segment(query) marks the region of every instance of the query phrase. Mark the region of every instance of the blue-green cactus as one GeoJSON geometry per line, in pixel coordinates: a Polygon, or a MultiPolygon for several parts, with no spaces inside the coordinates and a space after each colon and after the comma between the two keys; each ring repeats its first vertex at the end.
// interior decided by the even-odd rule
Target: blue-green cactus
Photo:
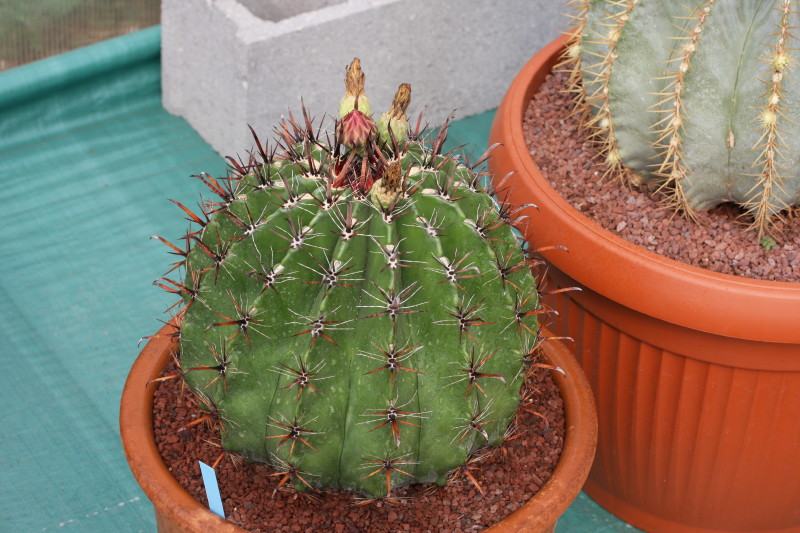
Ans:
{"type": "Polygon", "coordinates": [[[609,172],[626,175],[635,184],[653,182],[666,191],[673,207],[690,215],[725,202],[737,202],[752,216],[752,227],[763,234],[776,214],[800,202],[800,85],[794,73],[799,53],[795,35],[800,19],[794,0],[712,0],[685,2],[642,0],[572,0],[579,11],[566,54],[579,104],[594,137],[601,140],[609,172]]]}

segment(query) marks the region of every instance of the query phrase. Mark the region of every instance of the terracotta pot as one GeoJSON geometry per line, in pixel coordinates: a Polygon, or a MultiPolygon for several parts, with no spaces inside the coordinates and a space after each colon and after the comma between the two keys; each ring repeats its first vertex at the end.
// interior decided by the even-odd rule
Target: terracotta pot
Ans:
{"type": "Polygon", "coordinates": [[[649,531],[689,532],[712,531],[800,531],[800,371],[800,283],[767,282],[714,273],[667,259],[630,243],[593,223],[570,205],[549,185],[530,155],[523,136],[522,119],[527,105],[558,59],[564,43],[560,38],[546,47],[521,70],[498,109],[489,142],[502,144],[488,161],[495,177],[514,171],[506,198],[514,204],[535,203],[539,209],[528,209],[529,225],[521,229],[535,248],[564,244],[571,252],[544,252],[550,266],[550,282],[556,287],[580,286],[583,292],[567,292],[549,298],[559,313],[554,330],[576,340],[575,352],[592,384],[599,413],[599,438],[596,458],[585,489],[598,503],[627,522],[649,531]]]}
{"type": "MultiPolygon", "coordinates": [[[[147,383],[159,376],[177,345],[170,337],[172,326],[166,325],[148,342],[135,362],[124,387],[120,410],[120,428],[123,445],[131,470],[145,493],[154,504],[159,533],[173,533],[242,532],[243,530],[213,514],[181,487],[167,469],[158,452],[153,433],[153,396],[155,385],[147,383]]],[[[504,520],[487,530],[493,532],[552,532],[558,519],[577,496],[583,486],[593,459],[597,436],[597,422],[593,398],[587,380],[575,358],[563,344],[554,341],[543,344],[546,360],[566,371],[566,377],[554,372],[553,376],[562,393],[566,415],[567,428],[562,455],[551,477],[534,498],[504,520]]]]}

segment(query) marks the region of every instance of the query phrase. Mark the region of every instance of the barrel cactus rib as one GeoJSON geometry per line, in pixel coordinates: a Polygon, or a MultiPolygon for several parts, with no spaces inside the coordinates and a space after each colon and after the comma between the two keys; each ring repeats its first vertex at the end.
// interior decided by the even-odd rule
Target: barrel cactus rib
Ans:
{"type": "Polygon", "coordinates": [[[724,202],[736,202],[750,215],[752,227],[762,235],[782,210],[798,205],[800,185],[795,166],[800,150],[797,133],[800,91],[791,75],[799,53],[790,29],[797,26],[800,16],[792,2],[785,0],[709,0],[690,3],[640,0],[584,0],[576,2],[578,20],[564,55],[578,101],[577,112],[581,113],[592,137],[598,138],[610,174],[620,175],[635,185],[652,183],[665,193],[666,204],[690,216],[724,202]]]}
{"type": "Polygon", "coordinates": [[[274,149],[255,138],[256,149],[246,160],[229,158],[232,173],[224,178],[197,175],[220,199],[203,203],[199,215],[181,205],[186,216],[201,227],[186,236],[187,250],[170,244],[172,252],[184,257],[185,277],[180,281],[159,280],[157,284],[182,297],[181,364],[186,382],[218,419],[222,444],[229,451],[273,465],[297,489],[332,487],[352,490],[370,498],[390,497],[397,487],[415,482],[443,482],[479,448],[500,443],[517,410],[528,355],[537,337],[540,307],[528,258],[511,230],[509,208],[498,211],[474,169],[465,165],[455,153],[441,153],[447,124],[432,141],[409,129],[406,114],[411,86],[401,85],[390,110],[373,122],[358,61],[348,67],[345,96],[332,135],[321,136],[304,109],[302,122],[291,117],[278,128],[274,149]]]}
{"type": "Polygon", "coordinates": [[[789,69],[796,67],[796,60],[791,51],[797,48],[796,38],[792,32],[797,22],[793,15],[796,4],[788,0],[784,0],[776,8],[780,16],[775,25],[777,30],[771,36],[774,40],[774,44],[767,43],[767,54],[762,60],[765,66],[759,79],[766,84],[766,89],[760,96],[762,102],[761,111],[757,121],[760,136],[752,148],[759,154],[752,167],[758,173],[756,182],[745,194],[749,197],[748,208],[755,213],[754,227],[765,227],[770,217],[786,207],[797,203],[800,196],[796,186],[792,197],[792,187],[786,183],[791,177],[792,168],[796,168],[800,155],[792,153],[788,143],[789,136],[799,134],[800,124],[787,117],[797,115],[799,111],[797,98],[786,98],[798,91],[789,87],[797,82],[789,76],[789,69]]]}
{"type": "MultiPolygon", "coordinates": [[[[287,333],[293,337],[302,367],[292,367],[285,372],[282,386],[277,390],[270,410],[274,413],[282,413],[285,420],[294,417],[309,436],[306,440],[299,433],[289,437],[303,446],[299,449],[280,445],[290,432],[286,427],[273,425],[268,446],[271,452],[300,469],[313,471],[320,480],[337,479],[338,465],[334,462],[329,462],[326,469],[309,469],[305,465],[317,452],[340,442],[341,429],[334,411],[347,407],[337,396],[325,394],[325,390],[347,390],[349,359],[338,356],[338,349],[344,354],[349,354],[351,325],[341,308],[341,302],[353,297],[355,286],[363,276],[364,263],[352,261],[353,257],[363,257],[364,243],[360,240],[340,240],[335,233],[337,227],[332,216],[334,212],[319,210],[316,215],[315,231],[321,236],[300,253],[297,268],[304,273],[300,279],[306,293],[288,293],[284,296],[292,302],[291,316],[286,320],[287,333]],[[295,383],[305,369],[315,369],[323,380],[306,394],[298,395],[295,383]]],[[[309,209],[311,205],[298,204],[298,209],[309,209]]]]}
{"type": "Polygon", "coordinates": [[[684,180],[689,173],[689,167],[686,161],[684,142],[686,123],[697,117],[687,116],[687,100],[692,98],[692,93],[687,91],[688,78],[692,78],[699,69],[692,68],[701,40],[708,32],[707,28],[715,2],[713,0],[686,11],[683,20],[687,22],[680,29],[680,34],[673,38],[679,44],[673,50],[668,61],[668,70],[663,74],[668,84],[663,88],[662,97],[656,109],[660,119],[652,127],[658,137],[652,145],[657,152],[657,168],[652,169],[651,174],[663,180],[661,186],[667,190],[670,205],[676,210],[681,209],[690,217],[694,217],[694,209],[685,189],[684,180]]]}

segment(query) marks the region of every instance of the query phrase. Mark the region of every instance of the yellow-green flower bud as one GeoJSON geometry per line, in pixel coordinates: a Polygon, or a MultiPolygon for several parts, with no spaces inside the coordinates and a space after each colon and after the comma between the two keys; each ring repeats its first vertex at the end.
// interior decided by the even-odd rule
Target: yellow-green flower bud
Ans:
{"type": "Polygon", "coordinates": [[[391,108],[379,118],[377,124],[379,140],[383,143],[391,145],[393,138],[395,143],[400,143],[405,140],[408,130],[409,124],[406,111],[410,102],[411,88],[410,84],[406,83],[400,85],[393,100],[391,108]]]}
{"type": "Polygon", "coordinates": [[[370,115],[370,104],[364,90],[365,82],[365,76],[361,69],[359,58],[354,58],[350,65],[348,65],[345,78],[346,95],[340,100],[339,114],[339,118],[343,118],[349,113],[355,109],[366,115],[370,115]]]}

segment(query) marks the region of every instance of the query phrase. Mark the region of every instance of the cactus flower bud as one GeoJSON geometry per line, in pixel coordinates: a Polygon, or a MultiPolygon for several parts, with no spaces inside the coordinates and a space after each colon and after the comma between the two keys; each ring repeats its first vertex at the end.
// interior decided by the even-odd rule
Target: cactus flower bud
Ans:
{"type": "Polygon", "coordinates": [[[362,112],[358,108],[354,108],[341,119],[338,124],[339,132],[339,137],[344,145],[352,149],[359,149],[369,144],[374,137],[376,129],[375,123],[372,118],[362,112]]]}
{"type": "Polygon", "coordinates": [[[340,100],[339,114],[339,118],[343,118],[354,109],[357,109],[366,115],[370,115],[370,104],[367,98],[364,90],[365,82],[365,76],[361,69],[360,60],[355,58],[346,69],[345,83],[346,95],[340,100]]]}
{"type": "Polygon", "coordinates": [[[338,135],[344,145],[349,148],[358,150],[369,144],[375,134],[376,129],[374,120],[370,116],[370,105],[364,91],[365,77],[358,58],[354,59],[347,68],[345,79],[345,96],[341,99],[339,111],[338,135]]]}
{"type": "Polygon", "coordinates": [[[411,90],[411,86],[407,83],[403,83],[399,87],[393,100],[391,108],[379,118],[377,124],[379,140],[383,143],[391,144],[393,137],[395,143],[401,143],[405,140],[409,126],[406,111],[410,102],[411,90]]]}
{"type": "Polygon", "coordinates": [[[396,160],[389,163],[381,179],[376,182],[374,187],[371,188],[371,196],[376,205],[386,206],[391,204],[397,197],[403,193],[403,172],[401,163],[396,160]]]}

